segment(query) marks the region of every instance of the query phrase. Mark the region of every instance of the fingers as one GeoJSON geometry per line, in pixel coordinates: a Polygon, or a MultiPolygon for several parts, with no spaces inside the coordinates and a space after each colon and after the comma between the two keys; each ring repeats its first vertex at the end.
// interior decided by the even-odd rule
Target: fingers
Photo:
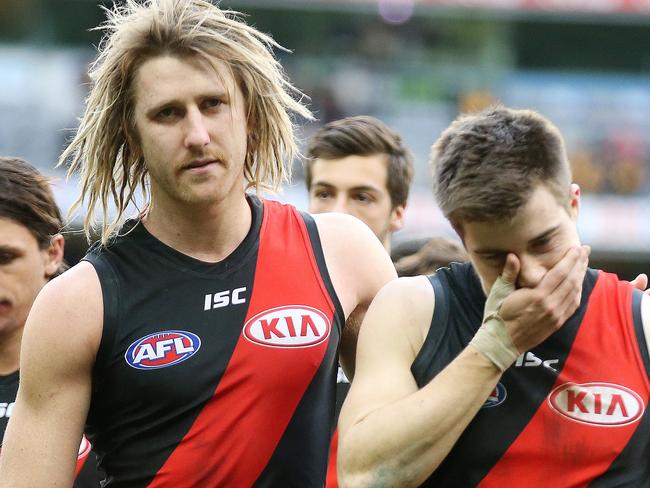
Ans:
{"type": "Polygon", "coordinates": [[[545,275],[538,287],[544,294],[551,294],[560,286],[565,283],[568,277],[575,273],[583,273],[579,278],[579,282],[582,282],[588,261],[588,257],[591,250],[589,246],[571,247],[562,259],[551,268],[545,275]]]}
{"type": "Polygon", "coordinates": [[[516,283],[517,278],[520,270],[520,263],[516,255],[510,252],[507,256],[505,264],[501,274],[501,278],[508,283],[512,284],[516,283]]]}
{"type": "Polygon", "coordinates": [[[561,283],[553,290],[549,296],[549,302],[554,309],[556,316],[560,323],[564,322],[573,314],[580,304],[582,292],[582,287],[588,263],[586,256],[584,258],[577,260],[572,268],[561,283]]]}
{"type": "Polygon", "coordinates": [[[648,284],[648,279],[647,274],[643,273],[638,275],[635,279],[630,282],[635,288],[640,290],[642,291],[646,291],[648,284]]]}

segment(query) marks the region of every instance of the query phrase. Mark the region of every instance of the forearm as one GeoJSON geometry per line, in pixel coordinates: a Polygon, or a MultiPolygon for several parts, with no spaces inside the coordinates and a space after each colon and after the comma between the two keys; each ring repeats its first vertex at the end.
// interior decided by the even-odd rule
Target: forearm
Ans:
{"type": "Polygon", "coordinates": [[[25,408],[16,408],[8,425],[0,455],[0,486],[4,487],[25,488],[38,486],[59,487],[72,487],[74,468],[74,463],[78,449],[79,442],[74,435],[60,435],[58,424],[67,423],[60,419],[51,419],[33,415],[25,408]],[[29,424],[29,428],[24,427],[29,424]]]}
{"type": "Polygon", "coordinates": [[[494,388],[501,374],[487,359],[471,347],[467,347],[454,361],[423,388],[409,396],[372,412],[341,433],[339,449],[339,479],[341,486],[353,487],[362,486],[384,487],[393,486],[419,486],[433,472],[446,456],[494,388]]]}

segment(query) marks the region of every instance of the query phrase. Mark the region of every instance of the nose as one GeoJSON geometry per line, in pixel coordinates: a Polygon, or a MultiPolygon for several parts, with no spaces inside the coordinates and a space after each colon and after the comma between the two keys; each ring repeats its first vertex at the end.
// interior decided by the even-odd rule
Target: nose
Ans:
{"type": "Polygon", "coordinates": [[[210,135],[206,126],[203,115],[198,108],[195,108],[188,110],[186,120],[185,145],[189,148],[193,148],[206,146],[210,141],[210,135]]]}
{"type": "Polygon", "coordinates": [[[548,270],[540,261],[533,256],[523,255],[518,256],[520,263],[520,270],[517,281],[518,286],[523,287],[535,287],[542,279],[548,270]]]}
{"type": "Polygon", "coordinates": [[[345,195],[340,195],[335,199],[333,207],[330,211],[343,213],[350,214],[350,213],[345,195]]]}

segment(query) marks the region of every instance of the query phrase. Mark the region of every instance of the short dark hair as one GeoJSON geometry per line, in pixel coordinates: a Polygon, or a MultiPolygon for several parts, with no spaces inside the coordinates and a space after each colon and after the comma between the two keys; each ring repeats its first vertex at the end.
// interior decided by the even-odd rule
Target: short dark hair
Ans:
{"type": "Polygon", "coordinates": [[[360,156],[369,156],[384,153],[387,157],[387,187],[393,208],[399,205],[406,205],[414,171],[413,166],[413,156],[411,152],[403,143],[400,135],[378,119],[368,116],[356,116],[342,119],[328,123],[317,131],[310,141],[307,152],[307,159],[305,167],[305,176],[307,188],[311,189],[312,179],[312,168],[316,159],[338,159],[353,155],[360,156]]]}
{"type": "MultiPolygon", "coordinates": [[[[25,160],[15,157],[0,157],[0,217],[11,219],[27,228],[35,238],[40,249],[46,249],[50,246],[52,237],[62,231],[62,217],[53,195],[50,184],[50,180],[42,174],[25,160]]],[[[63,271],[66,266],[62,264],[59,272],[63,271]]]]}
{"type": "Polygon", "coordinates": [[[455,227],[463,221],[500,221],[512,218],[538,184],[544,184],[562,206],[568,206],[571,178],[571,172],[562,137],[558,129],[548,120],[538,113],[528,110],[514,110],[500,105],[475,114],[465,114],[458,117],[442,134],[432,149],[431,162],[436,200],[443,213],[455,227]]]}
{"type": "Polygon", "coordinates": [[[435,237],[422,246],[419,250],[412,254],[404,256],[395,262],[395,267],[399,277],[426,275],[433,273],[440,267],[448,266],[452,262],[464,262],[468,260],[467,254],[460,243],[443,237],[435,237]]]}

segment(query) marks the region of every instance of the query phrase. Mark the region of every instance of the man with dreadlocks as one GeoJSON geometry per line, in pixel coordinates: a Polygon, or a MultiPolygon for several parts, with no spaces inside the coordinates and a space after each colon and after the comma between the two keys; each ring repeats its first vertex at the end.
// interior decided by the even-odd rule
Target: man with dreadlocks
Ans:
{"type": "Polygon", "coordinates": [[[26,326],[22,356],[20,389],[0,460],[0,485],[15,487],[70,485],[79,439],[85,427],[107,477],[104,487],[323,486],[334,409],[337,351],[351,376],[358,323],[377,290],[396,275],[382,245],[362,223],[339,213],[311,217],[289,206],[262,199],[245,190],[279,186],[297,149],[291,113],[310,118],[272,53],[275,41],[240,21],[236,15],[202,0],[130,0],[110,12],[98,59],[91,69],[92,87],[78,132],[60,160],[72,159],[70,172],[81,172],[82,192],[77,203],[90,207],[84,226],[89,233],[97,205],[103,209],[102,237],[81,263],[47,285],[37,299],[26,326]],[[145,193],[147,203],[136,218],[120,222],[139,189],[145,193]],[[111,203],[118,209],[113,221],[106,214],[111,203]]]}

